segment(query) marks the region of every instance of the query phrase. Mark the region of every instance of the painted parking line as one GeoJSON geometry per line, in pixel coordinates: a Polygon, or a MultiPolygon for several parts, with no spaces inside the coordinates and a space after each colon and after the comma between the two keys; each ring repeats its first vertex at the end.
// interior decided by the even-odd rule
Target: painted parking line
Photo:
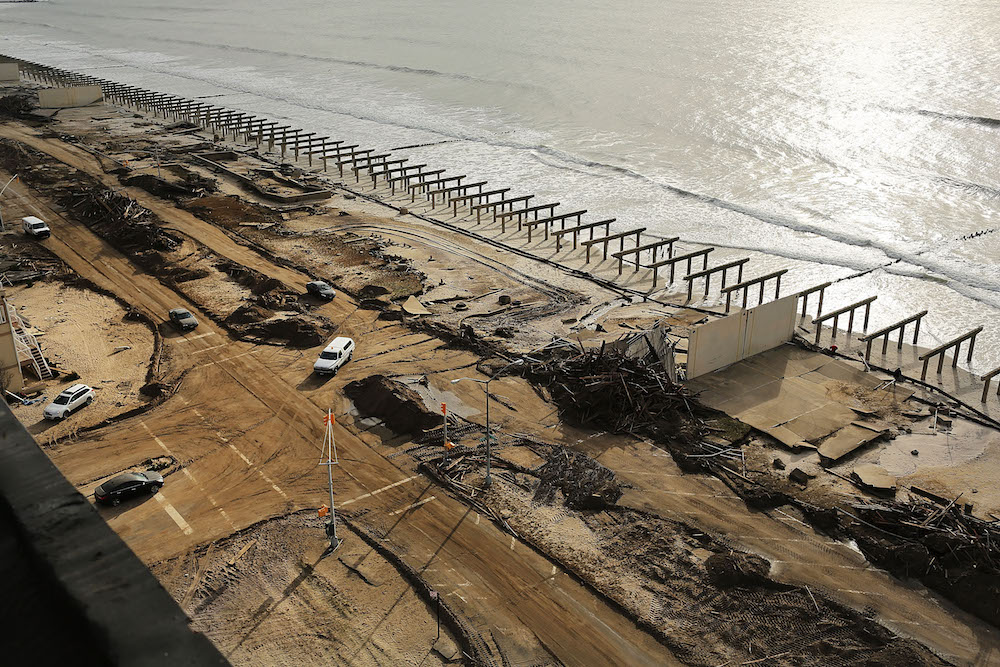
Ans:
{"type": "MultiPolygon", "coordinates": [[[[220,514],[234,530],[237,528],[224,510],[220,507],[216,501],[198,481],[188,469],[185,467],[181,469],[183,474],[193,483],[194,483],[209,500],[214,507],[218,510],[220,514]]],[[[160,447],[172,458],[176,461],[177,459],[162,441],[162,440],[155,435],[144,422],[140,422],[141,425],[160,447]]]]}
{"type": "Polygon", "coordinates": [[[226,346],[229,343],[223,343],[221,344],[193,351],[192,354],[198,354],[226,346]]]}
{"type": "Polygon", "coordinates": [[[390,489],[412,481],[420,477],[420,475],[415,475],[383,487],[379,489],[345,501],[339,504],[342,507],[353,503],[376,495],[390,489]]]}
{"type": "Polygon", "coordinates": [[[189,535],[194,531],[191,527],[174,507],[158,492],[154,497],[163,507],[165,511],[181,530],[185,535],[189,535]]]}
{"type": "Polygon", "coordinates": [[[189,342],[210,336],[215,335],[219,335],[215,332],[208,332],[192,337],[182,337],[176,340],[178,342],[189,342]]]}
{"type": "Polygon", "coordinates": [[[194,366],[192,370],[206,367],[211,365],[220,364],[224,362],[236,359],[247,355],[252,354],[258,350],[254,349],[240,354],[199,365],[194,366]]]}
{"type": "Polygon", "coordinates": [[[436,499],[436,496],[431,496],[425,499],[398,510],[389,513],[390,516],[398,515],[421,506],[436,499]]]}
{"type": "Polygon", "coordinates": [[[167,455],[176,460],[176,458],[163,442],[155,435],[143,421],[139,421],[141,425],[155,442],[164,450],[167,455]]]}
{"type": "Polygon", "coordinates": [[[228,443],[228,445],[245,463],[248,467],[252,467],[251,461],[231,443],[228,443]]]}
{"type": "Polygon", "coordinates": [[[285,492],[270,478],[261,470],[258,468],[255,469],[252,462],[233,444],[227,441],[228,446],[243,460],[246,465],[257,473],[266,483],[270,485],[272,489],[280,495],[287,501],[289,498],[285,492]]]}
{"type": "Polygon", "coordinates": [[[237,528],[223,508],[221,508],[215,499],[198,481],[193,474],[185,467],[181,471],[191,482],[197,486],[204,496],[208,498],[213,507],[217,510],[226,522],[230,525],[233,530],[237,528]]]}

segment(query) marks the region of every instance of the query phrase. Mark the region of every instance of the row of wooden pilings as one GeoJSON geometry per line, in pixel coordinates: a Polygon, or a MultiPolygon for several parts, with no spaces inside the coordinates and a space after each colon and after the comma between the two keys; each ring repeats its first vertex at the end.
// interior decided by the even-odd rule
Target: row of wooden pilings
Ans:
{"type": "MultiPolygon", "coordinates": [[[[353,173],[356,184],[364,171],[376,189],[379,179],[395,194],[398,189],[415,201],[418,193],[430,202],[432,210],[440,203],[457,217],[461,206],[481,224],[484,212],[501,225],[501,234],[516,223],[517,231],[527,230],[529,244],[540,228],[545,240],[554,237],[557,253],[562,251],[566,236],[572,236],[572,249],[585,248],[585,263],[590,264],[592,249],[601,247],[602,261],[608,260],[611,243],[618,242],[618,250],[610,252],[621,276],[627,263],[638,273],[641,267],[652,271],[652,289],[658,287],[661,269],[669,272],[668,284],[674,284],[678,265],[684,265],[688,302],[692,299],[696,281],[703,281],[704,295],[708,296],[713,276],[719,275],[728,314],[735,295],[745,310],[751,303],[751,290],[756,287],[756,306],[764,303],[767,284],[773,282],[775,299],[780,298],[781,280],[787,268],[744,280],[743,273],[748,257],[709,267],[709,256],[716,248],[709,247],[674,255],[674,246],[680,237],[660,238],[642,243],[643,227],[617,232],[610,230],[615,218],[584,222],[585,210],[557,214],[558,203],[536,204],[532,194],[512,196],[509,188],[487,189],[487,181],[465,182],[466,175],[446,175],[445,169],[429,169],[427,164],[410,164],[408,158],[394,158],[391,153],[368,149],[260,117],[195,100],[157,92],[15,58],[5,58],[18,63],[23,76],[49,86],[100,85],[105,98],[117,104],[206,128],[221,137],[267,147],[268,152],[279,148],[282,158],[307,158],[311,167],[318,160],[327,172],[331,161],[340,174],[353,173]],[[735,273],[735,282],[727,285],[731,271],[735,273]]],[[[811,320],[818,345],[823,324],[831,321],[833,342],[838,337],[840,318],[847,318],[847,338],[853,333],[857,314],[864,308],[860,340],[866,344],[865,361],[870,360],[873,344],[882,340],[882,355],[886,354],[891,335],[898,333],[897,349],[902,349],[906,328],[912,324],[914,346],[917,342],[924,311],[867,334],[870,310],[876,295],[823,314],[824,293],[830,282],[797,293],[805,317],[810,295],[818,294],[817,316],[811,320]]],[[[919,356],[923,363],[921,379],[925,381],[931,361],[937,360],[937,374],[942,372],[946,354],[952,352],[952,366],[956,368],[963,343],[968,342],[966,361],[971,364],[976,337],[984,328],[979,326],[919,356]]],[[[1000,375],[999,367],[983,375],[982,401],[986,402],[992,379],[1000,375]]]]}
{"type": "MultiPolygon", "coordinates": [[[[708,262],[712,247],[674,255],[677,237],[641,242],[645,227],[618,232],[610,228],[617,220],[584,221],[585,210],[557,214],[558,203],[536,204],[532,194],[512,196],[509,188],[486,189],[487,181],[465,182],[466,175],[447,175],[444,169],[430,169],[427,164],[411,164],[407,158],[395,158],[388,152],[381,153],[256,116],[196,100],[165,94],[19,59],[12,59],[19,63],[24,76],[49,86],[99,85],[106,99],[117,104],[208,129],[218,136],[261,146],[266,142],[268,152],[280,148],[281,155],[297,161],[304,155],[312,166],[317,159],[327,171],[331,160],[342,177],[348,170],[359,183],[362,172],[366,172],[374,189],[380,180],[394,192],[401,189],[414,202],[419,193],[430,201],[432,209],[440,203],[452,208],[456,216],[461,205],[481,223],[484,212],[501,224],[501,233],[506,233],[508,225],[516,225],[519,231],[527,229],[529,242],[540,229],[545,239],[555,238],[557,254],[563,250],[567,238],[572,238],[572,249],[585,248],[585,262],[590,265],[593,249],[600,247],[603,262],[610,256],[617,261],[618,274],[622,275],[626,262],[637,272],[643,267],[652,271],[652,289],[658,287],[662,269],[669,271],[669,283],[673,284],[679,264],[685,266],[688,299],[693,298],[695,281],[703,280],[705,297],[709,294],[712,278],[721,272],[721,285],[728,301],[742,290],[745,308],[751,286],[761,284],[759,302],[763,302],[763,283],[761,279],[743,281],[743,271],[749,257],[710,268],[708,262]],[[736,275],[736,284],[727,286],[731,269],[736,275]],[[611,251],[617,241],[618,251],[611,251]]],[[[778,275],[775,296],[780,292],[780,279],[778,275]]]]}
{"type": "MultiPolygon", "coordinates": [[[[823,323],[832,321],[831,341],[835,342],[838,336],[840,318],[847,318],[846,338],[850,339],[857,317],[862,317],[860,342],[865,343],[864,359],[866,363],[871,359],[873,345],[882,340],[881,355],[886,356],[892,335],[896,334],[895,346],[898,351],[903,348],[907,327],[912,326],[912,345],[917,346],[921,322],[928,312],[924,310],[867,334],[871,307],[878,297],[872,296],[826,313],[822,313],[824,291],[832,284],[828,282],[798,293],[802,306],[801,315],[805,318],[809,295],[818,293],[819,303],[817,316],[810,321],[815,327],[815,344],[819,344],[823,323]]],[[[918,356],[918,360],[923,362],[920,381],[926,381],[930,364],[937,360],[936,374],[941,375],[947,354],[951,353],[952,368],[956,368],[960,357],[963,344],[968,343],[965,362],[971,365],[977,336],[984,330],[980,325],[918,356]]],[[[980,376],[984,383],[981,402],[986,403],[992,379],[1000,374],[1000,367],[980,376]]],[[[1000,397],[1000,385],[996,394],[1000,397]]]]}

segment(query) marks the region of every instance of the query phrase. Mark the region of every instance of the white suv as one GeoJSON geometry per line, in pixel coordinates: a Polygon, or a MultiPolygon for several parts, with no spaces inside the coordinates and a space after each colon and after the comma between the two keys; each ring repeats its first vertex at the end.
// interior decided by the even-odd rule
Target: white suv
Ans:
{"type": "Polygon", "coordinates": [[[354,342],[351,338],[343,337],[337,337],[328,345],[324,349],[314,364],[314,372],[320,375],[325,374],[336,374],[337,370],[351,359],[355,347],[354,342]]]}
{"type": "Polygon", "coordinates": [[[78,409],[91,403],[95,396],[94,389],[84,384],[75,384],[66,389],[56,397],[54,401],[44,409],[44,418],[51,420],[59,420],[64,419],[78,409]]]}
{"type": "Polygon", "coordinates": [[[22,218],[22,228],[27,235],[37,238],[46,238],[50,236],[51,231],[45,222],[38,218],[33,216],[30,216],[22,218]]]}

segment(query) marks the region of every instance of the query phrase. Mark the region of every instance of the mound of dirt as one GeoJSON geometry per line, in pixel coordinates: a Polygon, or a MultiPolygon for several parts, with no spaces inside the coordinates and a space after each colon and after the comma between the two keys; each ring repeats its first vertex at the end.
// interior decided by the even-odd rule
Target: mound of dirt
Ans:
{"type": "Polygon", "coordinates": [[[307,348],[317,346],[325,340],[326,334],[320,322],[304,318],[298,315],[279,315],[268,319],[250,324],[243,327],[232,327],[238,330],[242,328],[242,333],[260,338],[264,340],[271,340],[275,339],[287,341],[287,346],[297,348],[307,348]]]}
{"type": "Polygon", "coordinates": [[[713,584],[721,588],[748,587],[757,587],[771,582],[768,576],[770,569],[770,563],[761,557],[749,553],[732,552],[714,554],[706,560],[705,565],[709,578],[713,584]]]}
{"type": "Polygon", "coordinates": [[[376,299],[379,297],[390,294],[390,290],[381,285],[373,284],[367,284],[358,291],[358,297],[361,299],[376,299]]]}
{"type": "Polygon", "coordinates": [[[417,434],[441,424],[441,416],[427,408],[419,394],[402,383],[379,374],[354,381],[345,386],[344,393],[352,399],[361,413],[382,419],[393,432],[417,434]]]}
{"type": "Polygon", "coordinates": [[[187,205],[187,209],[204,220],[230,228],[238,228],[240,223],[274,223],[280,221],[280,216],[275,212],[267,208],[251,202],[244,201],[235,196],[211,196],[201,198],[187,205]]]}
{"type": "Polygon", "coordinates": [[[0,167],[11,173],[21,173],[27,168],[48,162],[47,157],[41,152],[14,140],[0,139],[0,167]]]}
{"type": "Polygon", "coordinates": [[[248,288],[257,295],[275,291],[285,291],[285,286],[281,281],[267,276],[256,270],[226,259],[221,259],[216,262],[216,267],[227,274],[236,282],[248,288]]]}
{"type": "Polygon", "coordinates": [[[242,325],[256,323],[264,321],[271,317],[272,313],[256,304],[249,303],[240,307],[226,318],[225,323],[228,325],[242,325]]]}
{"type": "Polygon", "coordinates": [[[168,181],[151,174],[141,174],[120,179],[122,183],[127,186],[138,187],[157,196],[167,199],[178,200],[197,197],[199,193],[194,189],[168,181]]]}

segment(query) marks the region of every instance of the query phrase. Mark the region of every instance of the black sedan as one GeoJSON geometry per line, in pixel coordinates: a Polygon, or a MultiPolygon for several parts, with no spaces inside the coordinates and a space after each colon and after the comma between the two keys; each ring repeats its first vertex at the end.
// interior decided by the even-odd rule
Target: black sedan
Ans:
{"type": "Polygon", "coordinates": [[[198,325],[196,318],[187,310],[183,308],[176,308],[169,311],[169,317],[172,323],[178,328],[183,331],[187,331],[195,329],[198,325]]]}
{"type": "Polygon", "coordinates": [[[335,291],[329,284],[323,281],[313,281],[306,284],[307,290],[309,293],[320,298],[331,300],[335,297],[335,291]]]}
{"type": "Polygon", "coordinates": [[[163,476],[153,470],[144,472],[133,472],[121,474],[102,484],[95,491],[95,498],[99,503],[117,506],[122,500],[139,495],[155,493],[163,486],[164,482],[163,476]]]}

